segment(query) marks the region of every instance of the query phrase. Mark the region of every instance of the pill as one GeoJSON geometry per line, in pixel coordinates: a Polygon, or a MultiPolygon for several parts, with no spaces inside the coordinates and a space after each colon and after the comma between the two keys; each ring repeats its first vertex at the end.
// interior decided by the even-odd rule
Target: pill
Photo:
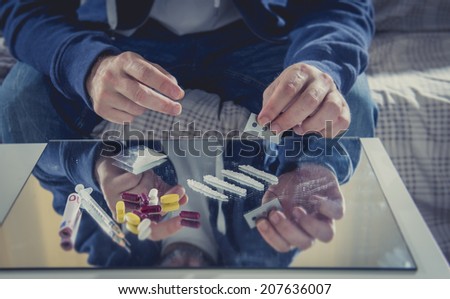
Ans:
{"type": "Polygon", "coordinates": [[[119,223],[123,223],[125,219],[125,203],[122,201],[118,201],[116,204],[116,221],[119,223]]]}
{"type": "Polygon", "coordinates": [[[138,209],[140,208],[140,204],[138,203],[133,203],[125,201],[124,202],[125,206],[127,210],[133,210],[138,209]]]}
{"type": "Polygon", "coordinates": [[[151,198],[157,198],[158,196],[158,190],[156,188],[152,188],[149,192],[148,196],[151,198]]]}
{"type": "Polygon", "coordinates": [[[121,196],[122,199],[126,201],[137,202],[139,202],[140,198],[139,200],[139,195],[133,193],[123,192],[121,196]]]}
{"type": "Polygon", "coordinates": [[[125,220],[126,220],[128,225],[128,223],[135,226],[139,225],[140,221],[140,217],[135,214],[131,212],[128,212],[125,216],[125,220]]]}
{"type": "Polygon", "coordinates": [[[138,210],[133,210],[132,213],[138,216],[140,219],[141,220],[146,218],[146,214],[145,214],[138,210]]]}
{"type": "Polygon", "coordinates": [[[162,196],[161,195],[160,200],[161,204],[168,204],[177,203],[179,200],[180,199],[178,194],[167,194],[162,196]]]}
{"type": "Polygon", "coordinates": [[[179,215],[181,218],[188,219],[193,219],[197,220],[200,219],[200,213],[193,211],[181,211],[179,215]]]}
{"type": "Polygon", "coordinates": [[[136,235],[138,234],[138,230],[136,225],[134,225],[129,222],[127,222],[126,225],[126,229],[132,233],[136,235]]]}
{"type": "Polygon", "coordinates": [[[153,205],[151,206],[147,206],[141,207],[141,212],[148,214],[151,213],[157,213],[161,212],[162,209],[161,206],[157,205],[153,205]]]}
{"type": "Polygon", "coordinates": [[[185,227],[195,228],[199,228],[200,226],[200,222],[191,220],[183,219],[181,221],[181,225],[185,227]]]}
{"type": "Polygon", "coordinates": [[[174,211],[179,209],[180,206],[177,201],[176,203],[165,204],[161,205],[162,209],[162,212],[169,212],[174,211]]]}
{"type": "Polygon", "coordinates": [[[162,216],[159,214],[147,214],[147,218],[153,222],[159,222],[161,220],[162,216]]]}
{"type": "Polygon", "coordinates": [[[159,202],[158,198],[150,198],[149,201],[148,205],[158,205],[159,203],[159,202]]]}
{"type": "Polygon", "coordinates": [[[152,230],[150,226],[149,226],[144,229],[139,231],[138,234],[138,239],[141,241],[143,241],[149,238],[151,234],[152,230]]]}
{"type": "Polygon", "coordinates": [[[139,224],[137,228],[138,228],[138,231],[140,231],[151,225],[151,219],[150,221],[147,217],[146,219],[143,219],[140,224],[139,224]]]}
{"type": "Polygon", "coordinates": [[[140,202],[141,206],[145,206],[149,205],[149,200],[148,196],[144,193],[143,192],[140,196],[141,200],[140,202]]]}

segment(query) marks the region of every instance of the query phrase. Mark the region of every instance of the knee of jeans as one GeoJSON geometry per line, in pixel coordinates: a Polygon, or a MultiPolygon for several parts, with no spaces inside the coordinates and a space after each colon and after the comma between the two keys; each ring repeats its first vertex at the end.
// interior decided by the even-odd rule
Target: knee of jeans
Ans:
{"type": "Polygon", "coordinates": [[[345,97],[350,109],[353,118],[364,119],[369,119],[375,127],[377,121],[378,115],[378,108],[376,104],[372,98],[370,89],[365,74],[360,75],[350,91],[345,97]]]}
{"type": "Polygon", "coordinates": [[[47,88],[48,80],[45,75],[39,72],[33,68],[23,63],[18,62],[10,71],[0,87],[0,105],[2,113],[8,113],[12,108],[16,111],[24,108],[33,109],[33,103],[49,97],[47,88]]]}

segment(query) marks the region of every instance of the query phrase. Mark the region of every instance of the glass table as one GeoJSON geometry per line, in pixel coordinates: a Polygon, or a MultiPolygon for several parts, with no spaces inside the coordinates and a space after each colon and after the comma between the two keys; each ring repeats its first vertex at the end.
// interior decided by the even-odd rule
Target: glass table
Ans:
{"type": "MultiPolygon", "coordinates": [[[[9,210],[0,227],[0,277],[10,277],[17,275],[67,275],[71,277],[107,277],[125,275],[136,277],[192,276],[221,277],[257,276],[316,277],[326,276],[349,277],[450,277],[446,262],[391,163],[379,140],[342,138],[339,142],[323,139],[290,138],[278,145],[255,139],[209,140],[191,139],[186,140],[109,142],[95,141],[58,141],[28,149],[29,155],[34,157],[35,165],[23,169],[21,190],[9,208],[3,203],[1,209],[4,214],[9,210]],[[179,193],[181,205],[172,212],[138,215],[152,220],[150,236],[142,240],[124,223],[117,223],[115,205],[123,192],[147,195],[151,188],[158,189],[160,198],[164,193],[179,193]],[[74,192],[77,183],[94,189],[90,196],[124,234],[121,246],[87,208],[81,204],[79,229],[69,248],[64,246],[59,231],[68,196],[74,192]],[[180,211],[194,211],[200,215],[197,225],[181,225],[180,211]],[[281,213],[296,232],[288,235],[283,229],[292,229],[286,223],[279,227],[272,222],[271,213],[281,213]],[[278,236],[263,233],[261,222],[268,223],[278,236]],[[300,218],[293,212],[298,206],[305,214],[300,218]],[[289,239],[291,235],[300,236],[307,243],[289,239]],[[148,157],[156,154],[162,162],[156,163],[148,157]],[[253,216],[248,222],[245,215],[253,211],[253,216]],[[276,209],[269,206],[276,201],[280,204],[276,209]],[[236,180],[227,171],[240,175],[236,180]]],[[[127,202],[127,212],[141,211],[142,204],[127,202]]],[[[3,149],[2,159],[8,156],[3,149]]],[[[15,152],[12,146],[6,151],[15,152]]]]}

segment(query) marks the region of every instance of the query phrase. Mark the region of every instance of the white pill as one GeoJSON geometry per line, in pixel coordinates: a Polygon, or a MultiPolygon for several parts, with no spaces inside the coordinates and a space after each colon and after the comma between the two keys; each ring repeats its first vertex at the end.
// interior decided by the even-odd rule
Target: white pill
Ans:
{"type": "Polygon", "coordinates": [[[143,241],[149,238],[151,234],[152,231],[149,225],[147,228],[140,231],[139,231],[138,235],[138,239],[141,241],[143,241]]]}
{"type": "Polygon", "coordinates": [[[149,219],[143,219],[140,223],[137,228],[139,232],[146,229],[146,228],[150,226],[151,222],[151,220],[149,219]]]}
{"type": "Polygon", "coordinates": [[[156,188],[152,188],[149,192],[148,196],[151,198],[157,198],[158,196],[158,190],[156,188]]]}

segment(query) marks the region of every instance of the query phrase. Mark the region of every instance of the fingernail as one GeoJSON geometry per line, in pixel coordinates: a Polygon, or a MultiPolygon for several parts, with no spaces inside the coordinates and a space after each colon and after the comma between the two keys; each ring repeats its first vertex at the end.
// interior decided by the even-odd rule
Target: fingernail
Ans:
{"type": "Polygon", "coordinates": [[[294,208],[293,211],[293,215],[296,221],[298,221],[303,217],[303,213],[298,208],[294,208]]]}
{"type": "Polygon", "coordinates": [[[268,117],[264,116],[259,119],[259,123],[262,127],[263,126],[270,122],[270,119],[268,117]]]}
{"type": "Polygon", "coordinates": [[[268,225],[266,221],[262,220],[258,222],[257,225],[257,226],[261,231],[266,232],[268,229],[268,225]]]}
{"type": "Polygon", "coordinates": [[[181,105],[178,104],[176,105],[172,108],[172,113],[175,115],[180,115],[182,110],[182,109],[181,105]]]}
{"type": "Polygon", "coordinates": [[[279,212],[272,212],[270,216],[270,219],[272,223],[276,225],[277,224],[281,221],[281,218],[279,214],[277,213],[279,212]]]}
{"type": "Polygon", "coordinates": [[[175,88],[172,88],[171,92],[171,96],[173,99],[177,99],[181,98],[182,94],[182,93],[179,88],[173,87],[175,88]]]}
{"type": "Polygon", "coordinates": [[[304,135],[305,132],[302,126],[299,125],[295,127],[294,131],[299,135],[304,135]]]}
{"type": "Polygon", "coordinates": [[[281,127],[277,124],[272,124],[270,128],[272,132],[273,130],[276,134],[277,133],[281,132],[281,127]]]}

